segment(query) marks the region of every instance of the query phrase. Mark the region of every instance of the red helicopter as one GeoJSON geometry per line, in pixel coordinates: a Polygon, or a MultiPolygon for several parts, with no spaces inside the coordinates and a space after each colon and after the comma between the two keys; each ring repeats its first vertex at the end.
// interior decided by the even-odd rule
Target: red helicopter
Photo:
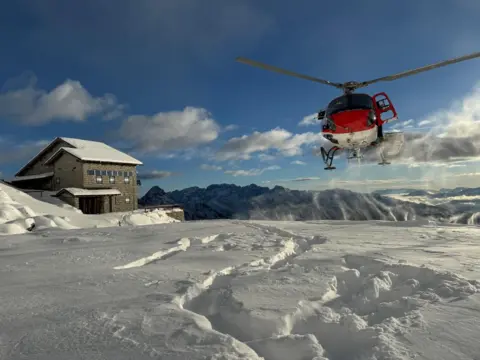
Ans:
{"type": "Polygon", "coordinates": [[[381,81],[391,81],[401,78],[455,63],[480,57],[480,52],[471,54],[418,68],[364,82],[351,81],[343,83],[336,83],[287,70],[238,56],[236,61],[279,73],[335,87],[344,91],[343,95],[332,100],[325,109],[318,112],[317,119],[323,121],[322,130],[323,137],[334,144],[328,151],[321,147],[321,154],[327,170],[334,170],[335,168],[332,164],[335,153],[340,150],[347,150],[347,160],[356,159],[359,161],[362,157],[361,150],[370,147],[379,147],[381,161],[379,165],[391,164],[386,161],[385,143],[395,143],[399,150],[404,144],[403,134],[395,132],[383,134],[383,128],[384,124],[398,119],[396,110],[387,94],[383,92],[378,93],[372,96],[365,93],[353,93],[357,89],[362,88],[381,81]]]}

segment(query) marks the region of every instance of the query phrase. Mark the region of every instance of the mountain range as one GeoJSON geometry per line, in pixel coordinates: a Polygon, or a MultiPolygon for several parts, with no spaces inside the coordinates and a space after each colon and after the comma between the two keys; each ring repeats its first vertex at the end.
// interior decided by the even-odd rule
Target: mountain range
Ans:
{"type": "Polygon", "coordinates": [[[480,224],[480,200],[461,200],[461,197],[480,197],[480,188],[468,188],[442,189],[438,191],[431,191],[411,189],[381,190],[370,193],[361,193],[343,189],[335,189],[316,191],[293,190],[279,186],[273,188],[263,187],[253,184],[246,186],[239,186],[232,184],[215,184],[205,188],[193,187],[167,192],[157,186],[152,187],[139,201],[140,206],[179,204],[184,208],[185,220],[228,219],[276,220],[381,220],[402,221],[423,218],[445,222],[480,224]],[[437,203],[432,203],[432,199],[437,199],[437,203]]]}

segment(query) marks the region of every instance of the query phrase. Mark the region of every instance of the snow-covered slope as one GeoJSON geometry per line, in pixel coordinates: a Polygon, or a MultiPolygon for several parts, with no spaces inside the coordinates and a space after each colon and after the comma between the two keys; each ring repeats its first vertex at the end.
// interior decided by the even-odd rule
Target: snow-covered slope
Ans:
{"type": "Polygon", "coordinates": [[[459,360],[476,359],[480,353],[479,333],[480,313],[480,269],[478,265],[480,229],[476,227],[430,224],[426,222],[342,221],[285,222],[214,220],[136,227],[121,227],[64,231],[3,237],[0,242],[0,359],[75,360],[85,359],[186,360],[325,360],[459,360]]]}
{"type": "Polygon", "coordinates": [[[414,219],[418,217],[426,217],[441,220],[449,219],[454,213],[451,207],[445,206],[434,206],[397,200],[377,194],[365,194],[339,189],[320,191],[303,191],[291,190],[278,186],[272,189],[251,185],[242,187],[231,184],[220,184],[202,188],[194,187],[167,193],[157,186],[149,190],[138,202],[144,205],[167,204],[180,204],[184,206],[186,220],[211,219],[255,219],[284,220],[316,220],[323,219],[346,220],[384,220],[401,221],[414,219]]]}
{"type": "Polygon", "coordinates": [[[88,228],[95,227],[106,227],[122,225],[143,225],[173,222],[177,221],[169,216],[163,211],[159,211],[144,213],[140,211],[125,213],[114,213],[98,215],[86,215],[82,213],[77,209],[65,204],[59,203],[52,199],[48,202],[38,200],[40,197],[35,198],[19,190],[0,182],[0,235],[17,234],[25,233],[31,229],[38,231],[55,228],[66,229],[88,228]]]}
{"type": "Polygon", "coordinates": [[[394,193],[387,189],[375,192],[384,195],[396,200],[405,201],[418,204],[425,204],[435,206],[440,205],[451,209],[452,215],[449,221],[455,223],[472,224],[480,225],[480,188],[472,188],[459,187],[452,189],[441,189],[437,191],[433,190],[422,190],[406,189],[400,192],[394,193]]]}

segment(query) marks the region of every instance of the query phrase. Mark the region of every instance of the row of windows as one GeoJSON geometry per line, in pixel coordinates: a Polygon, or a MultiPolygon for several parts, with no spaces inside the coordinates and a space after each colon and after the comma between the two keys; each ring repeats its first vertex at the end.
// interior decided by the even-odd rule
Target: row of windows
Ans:
{"type": "Polygon", "coordinates": [[[118,176],[131,177],[133,176],[133,172],[131,171],[128,172],[126,171],[106,170],[87,170],[87,175],[106,176],[118,176]]]}
{"type": "MultiPolygon", "coordinates": [[[[103,176],[96,176],[96,183],[99,184],[103,184],[103,176]]],[[[111,184],[115,184],[115,182],[116,178],[114,176],[110,176],[109,179],[109,183],[111,184]]],[[[124,184],[129,184],[130,182],[130,177],[124,177],[124,184]]]]}

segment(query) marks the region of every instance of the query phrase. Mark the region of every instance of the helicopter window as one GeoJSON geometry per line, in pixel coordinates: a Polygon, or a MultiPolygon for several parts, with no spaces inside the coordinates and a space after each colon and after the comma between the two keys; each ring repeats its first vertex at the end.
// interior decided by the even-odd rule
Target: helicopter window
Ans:
{"type": "Polygon", "coordinates": [[[371,97],[367,94],[347,94],[349,95],[344,95],[333,100],[329,103],[327,111],[328,115],[331,115],[342,111],[362,109],[366,109],[368,110],[373,109],[373,102],[371,97]]]}
{"type": "Polygon", "coordinates": [[[377,106],[382,110],[383,110],[389,107],[389,103],[387,99],[385,98],[386,99],[382,99],[378,101],[377,102],[377,106]]]}

